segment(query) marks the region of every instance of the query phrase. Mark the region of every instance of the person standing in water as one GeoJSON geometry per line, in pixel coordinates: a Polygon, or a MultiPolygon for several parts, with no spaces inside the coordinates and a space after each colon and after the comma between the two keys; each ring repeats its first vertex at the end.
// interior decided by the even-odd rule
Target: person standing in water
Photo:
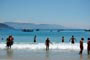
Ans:
{"type": "Polygon", "coordinates": [[[90,38],[88,38],[87,45],[87,52],[89,55],[90,49],[90,38]]]}
{"type": "Polygon", "coordinates": [[[49,50],[49,46],[51,42],[50,42],[49,38],[47,38],[45,43],[46,47],[46,51],[49,50]]]}
{"type": "Polygon", "coordinates": [[[62,36],[62,43],[64,43],[64,36],[62,36]]]}
{"type": "Polygon", "coordinates": [[[82,54],[83,50],[83,42],[84,38],[81,38],[80,43],[80,50],[79,54],[82,54]]]}
{"type": "Polygon", "coordinates": [[[36,34],[34,37],[34,43],[36,43],[36,34]]]}
{"type": "Polygon", "coordinates": [[[70,40],[72,44],[74,44],[76,39],[77,38],[74,38],[73,34],[70,40]]]}
{"type": "Polygon", "coordinates": [[[8,48],[12,48],[10,47],[12,46],[14,41],[13,41],[14,39],[11,34],[7,39],[7,43],[6,44],[8,48]]]}

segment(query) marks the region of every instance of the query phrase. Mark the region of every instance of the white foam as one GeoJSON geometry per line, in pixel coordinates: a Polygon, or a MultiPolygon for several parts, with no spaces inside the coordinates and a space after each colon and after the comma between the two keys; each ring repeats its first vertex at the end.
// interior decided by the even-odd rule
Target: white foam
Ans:
{"type": "MultiPolygon", "coordinates": [[[[34,50],[41,49],[45,49],[46,47],[45,48],[45,43],[39,43],[33,44],[25,43],[27,44],[23,43],[19,43],[17,44],[15,43],[12,47],[12,49],[29,49],[34,50]]],[[[79,43],[72,44],[70,43],[52,43],[54,44],[50,44],[50,49],[61,49],[74,50],[80,50],[79,45],[79,43]]],[[[0,49],[5,49],[6,48],[6,44],[4,43],[0,43],[0,49]]],[[[87,48],[87,44],[85,42],[84,44],[84,50],[88,49],[87,48]]]]}

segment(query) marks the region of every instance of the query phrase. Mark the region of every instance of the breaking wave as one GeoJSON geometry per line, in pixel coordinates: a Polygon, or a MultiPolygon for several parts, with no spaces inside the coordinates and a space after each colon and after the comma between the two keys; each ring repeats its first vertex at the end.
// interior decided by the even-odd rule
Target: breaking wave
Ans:
{"type": "MultiPolygon", "coordinates": [[[[34,50],[43,49],[47,48],[45,47],[45,43],[15,43],[14,45],[13,43],[12,49],[29,49],[34,50]]],[[[52,43],[54,44],[50,44],[50,49],[58,49],[71,50],[80,50],[79,45],[79,43],[72,44],[70,43],[52,43]]],[[[4,43],[0,43],[0,49],[5,49],[6,48],[6,44],[4,43]]],[[[84,43],[84,50],[88,49],[87,48],[87,43],[84,43]]]]}

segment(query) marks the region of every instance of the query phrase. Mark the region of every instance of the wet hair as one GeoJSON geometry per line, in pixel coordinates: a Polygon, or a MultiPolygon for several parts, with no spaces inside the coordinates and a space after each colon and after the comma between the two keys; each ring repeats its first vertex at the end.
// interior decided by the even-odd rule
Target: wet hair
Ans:
{"type": "Polygon", "coordinates": [[[90,40],[90,38],[87,39],[90,40]]]}
{"type": "Polygon", "coordinates": [[[61,37],[64,38],[64,36],[61,37]]]}
{"type": "Polygon", "coordinates": [[[11,37],[12,37],[12,35],[8,36],[11,37]]]}
{"type": "Polygon", "coordinates": [[[46,38],[49,40],[49,37],[46,38]]]}
{"type": "Polygon", "coordinates": [[[84,40],[84,38],[81,38],[81,40],[84,40]]]}
{"type": "Polygon", "coordinates": [[[71,36],[74,37],[74,35],[71,36]]]}

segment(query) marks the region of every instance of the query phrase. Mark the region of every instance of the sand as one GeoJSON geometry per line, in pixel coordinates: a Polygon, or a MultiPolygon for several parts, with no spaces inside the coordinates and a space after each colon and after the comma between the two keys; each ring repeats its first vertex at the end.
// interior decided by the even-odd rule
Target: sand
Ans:
{"type": "Polygon", "coordinates": [[[84,51],[82,55],[79,55],[79,51],[75,51],[71,50],[72,51],[62,50],[51,50],[47,51],[43,50],[35,50],[23,49],[19,50],[21,49],[14,50],[16,49],[0,49],[0,60],[90,60],[90,55],[87,55],[86,51],[84,51]]]}

